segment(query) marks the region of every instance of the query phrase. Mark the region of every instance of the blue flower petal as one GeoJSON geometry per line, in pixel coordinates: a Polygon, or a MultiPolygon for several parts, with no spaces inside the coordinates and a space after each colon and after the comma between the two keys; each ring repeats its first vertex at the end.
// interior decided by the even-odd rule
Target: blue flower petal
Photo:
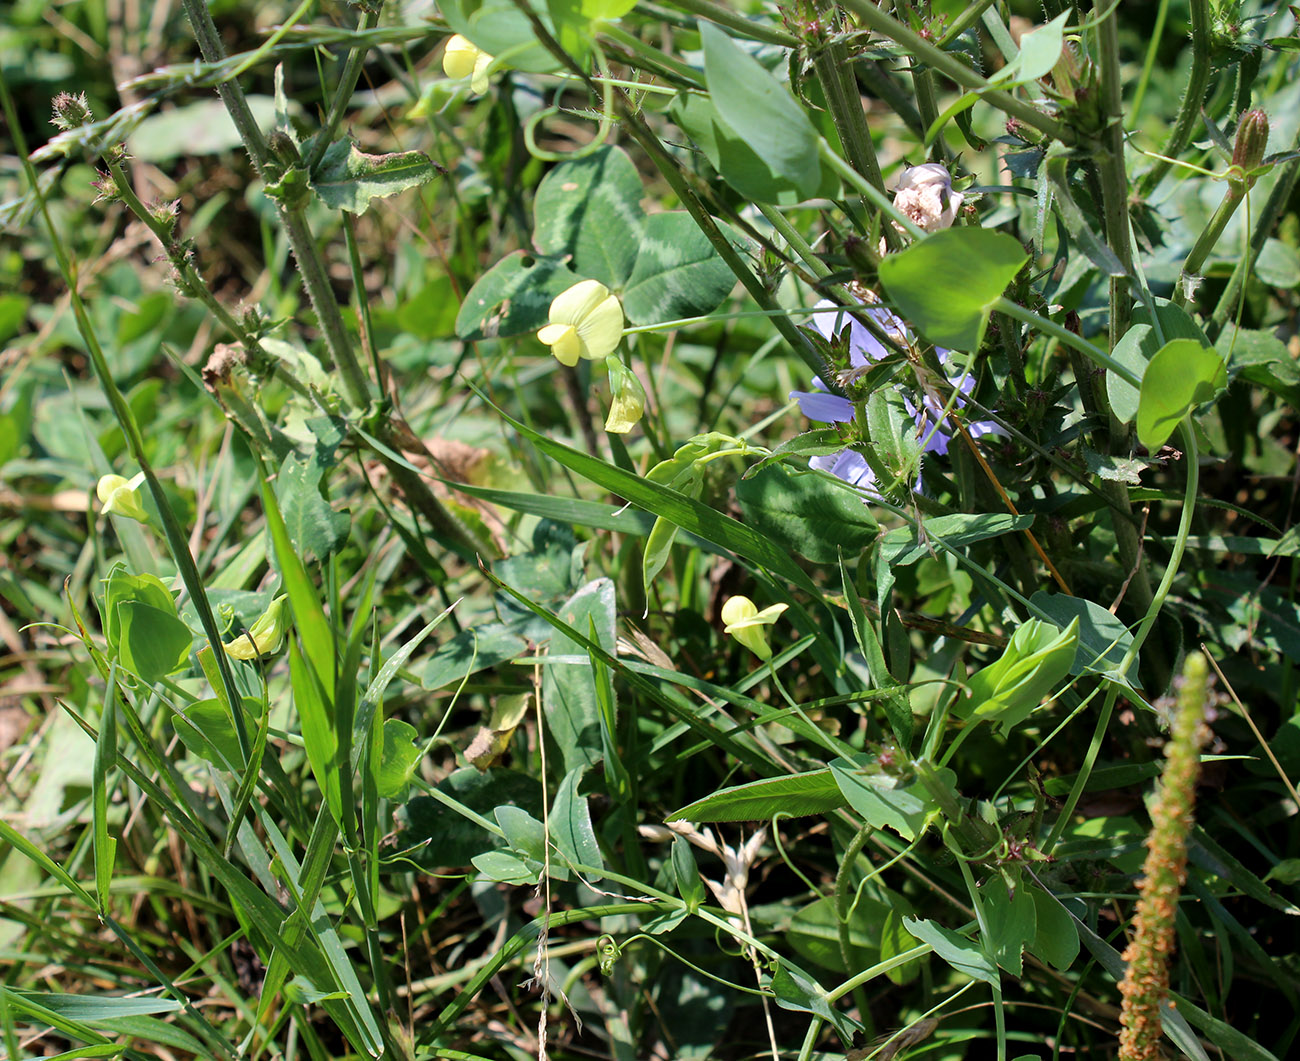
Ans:
{"type": "Polygon", "coordinates": [[[804,415],[809,419],[831,423],[844,423],[854,420],[855,408],[852,402],[845,398],[827,393],[801,392],[790,392],[790,397],[797,400],[804,415]]]}
{"type": "Polygon", "coordinates": [[[809,458],[809,466],[814,469],[828,472],[851,485],[861,488],[878,499],[879,493],[875,488],[876,478],[874,472],[861,454],[851,449],[847,449],[838,453],[809,458]]]}

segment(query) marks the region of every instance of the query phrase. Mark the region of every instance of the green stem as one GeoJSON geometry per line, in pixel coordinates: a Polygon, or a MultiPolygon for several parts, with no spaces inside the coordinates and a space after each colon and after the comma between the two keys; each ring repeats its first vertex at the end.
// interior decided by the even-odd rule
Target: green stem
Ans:
{"type": "Polygon", "coordinates": [[[670,0],[672,6],[700,17],[706,18],[733,31],[739,36],[787,48],[796,48],[800,42],[795,36],[785,31],[747,18],[730,7],[710,0],[670,0]]]}
{"type": "Polygon", "coordinates": [[[869,0],[842,0],[842,6],[852,11],[868,28],[889,38],[898,44],[915,60],[921,61],[966,89],[978,92],[984,101],[1068,146],[1076,144],[1079,136],[1066,125],[1002,90],[992,88],[985,78],[949,53],[938,47],[895,19],[869,0]]]}
{"type": "Polygon", "coordinates": [[[1160,0],[1156,19],[1147,51],[1142,72],[1139,79],[1129,111],[1128,127],[1134,130],[1137,126],[1142,104],[1147,90],[1160,45],[1167,16],[1170,0],[1160,0]]]}
{"type": "Polygon", "coordinates": [[[1180,281],[1176,284],[1172,300],[1177,306],[1185,305],[1188,300],[1188,282],[1200,277],[1201,268],[1220,238],[1225,227],[1245,197],[1246,188],[1244,183],[1230,180],[1228,190],[1212,218],[1202,231],[1184,263],[1180,273],[1180,281]]]}
{"type": "MultiPolygon", "coordinates": [[[[1193,55],[1187,86],[1174,127],[1159,153],[1172,160],[1187,146],[1200,120],[1201,105],[1211,72],[1210,40],[1211,26],[1210,0],[1190,0],[1191,32],[1193,55]]],[[[1138,196],[1145,198],[1152,193],[1171,167],[1172,163],[1163,159],[1157,161],[1141,179],[1138,186],[1138,196]]]]}
{"type": "Polygon", "coordinates": [[[1082,353],[1096,364],[1112,372],[1135,388],[1140,388],[1142,382],[1131,369],[1117,361],[1107,353],[1082,337],[1054,322],[1035,313],[1004,297],[1000,297],[990,308],[1029,325],[1037,331],[1057,339],[1063,344],[1082,353]]]}
{"type": "Polygon", "coordinates": [[[1051,832],[1041,849],[1044,855],[1050,855],[1071,821],[1075,808],[1085,789],[1099,754],[1120,688],[1117,683],[1110,682],[1089,747],[1070,792],[1051,832]]]}
{"type": "MultiPolygon", "coordinates": [[[[70,301],[78,329],[86,345],[94,370],[125,439],[128,450],[144,475],[159,512],[165,536],[183,582],[192,599],[217,663],[223,688],[233,705],[239,705],[242,701],[222,644],[221,635],[188,543],[159,480],[146,455],[144,443],[132,411],[116,384],[84,303],[80,296],[72,264],[52,219],[36,173],[30,159],[6,81],[0,72],[0,100],[24,170],[44,220],[61,274],[68,287],[70,301]]],[[[244,761],[248,763],[253,747],[241,712],[236,708],[231,715],[244,761]]]]}
{"type": "Polygon", "coordinates": [[[168,225],[161,222],[139,199],[119,161],[107,158],[106,163],[116,186],[118,196],[133,214],[146,225],[158,240],[172,265],[178,273],[183,290],[202,303],[255,360],[254,369],[259,375],[276,375],[298,395],[316,404],[317,399],[306,385],[281,361],[263,348],[257,336],[247,330],[214,295],[193,264],[183,245],[173,237],[168,225]]]}
{"type": "Polygon", "coordinates": [[[842,39],[837,39],[818,51],[814,58],[814,66],[847,159],[869,182],[883,193],[885,186],[870,131],[867,125],[846,45],[842,39]]]}
{"type": "MultiPolygon", "coordinates": [[[[1227,320],[1254,263],[1290,200],[1300,174],[1300,159],[1294,159],[1285,164],[1270,192],[1252,234],[1247,252],[1238,262],[1212,316],[1212,322],[1220,328],[1227,320]]],[[[1300,148],[1300,136],[1291,149],[1300,148]]]]}
{"type": "MultiPolygon", "coordinates": [[[[354,91],[368,47],[359,45],[350,49],[342,72],[337,83],[325,123],[315,136],[311,152],[305,164],[308,174],[315,171],[335,134],[354,91]]],[[[357,33],[363,33],[377,25],[383,0],[374,0],[374,6],[363,8],[357,28],[357,33]]]]}
{"type": "MultiPolygon", "coordinates": [[[[917,64],[912,68],[912,77],[915,98],[918,110],[926,130],[933,128],[939,117],[939,111],[935,94],[933,73],[930,68],[917,64]]],[[[937,132],[931,147],[930,155],[931,159],[942,163],[946,162],[949,153],[941,132],[937,132]]]]}
{"type": "Polygon", "coordinates": [[[1129,287],[1133,266],[1128,210],[1129,181],[1125,169],[1122,90],[1116,7],[1110,5],[1110,14],[1101,18],[1107,0],[1095,0],[1094,9],[1099,18],[1098,29],[1102,100],[1108,122],[1101,139],[1102,150],[1097,161],[1102,192],[1102,204],[1107,242],[1127,275],[1110,277],[1110,346],[1113,350],[1128,328],[1131,306],[1129,287]]]}
{"type": "MultiPolygon", "coordinates": [[[[625,47],[633,55],[627,59],[631,65],[639,65],[638,61],[644,63],[651,72],[668,78],[679,84],[702,89],[706,86],[701,71],[685,64],[652,47],[614,23],[607,22],[600,25],[599,30],[601,35],[625,47]]],[[[611,85],[617,82],[605,81],[611,85]]],[[[643,90],[647,86],[637,86],[643,90]]]]}
{"type": "Polygon", "coordinates": [[[1178,426],[1185,456],[1184,460],[1187,471],[1183,505],[1178,529],[1164,573],[1151,602],[1133,638],[1133,642],[1119,665],[1120,672],[1124,673],[1135,659],[1151,631],[1167,598],[1182,561],[1191,529],[1199,487],[1199,454],[1195,430],[1188,418],[1178,426]]]}
{"type": "Polygon", "coordinates": [[[823,279],[831,275],[831,270],[816,254],[814,250],[803,237],[775,207],[758,202],[758,208],[774,229],[799,256],[811,272],[819,279],[823,279]]]}

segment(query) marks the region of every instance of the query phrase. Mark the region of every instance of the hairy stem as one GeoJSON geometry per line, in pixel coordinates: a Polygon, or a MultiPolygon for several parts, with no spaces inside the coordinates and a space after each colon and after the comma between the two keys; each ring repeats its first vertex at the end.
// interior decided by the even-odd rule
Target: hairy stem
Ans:
{"type": "Polygon", "coordinates": [[[1160,152],[1166,158],[1157,160],[1151,169],[1144,174],[1139,183],[1138,194],[1144,198],[1150,195],[1173,165],[1168,159],[1173,159],[1188,145],[1200,119],[1201,104],[1209,81],[1211,60],[1210,51],[1210,29],[1211,25],[1210,0],[1190,0],[1193,56],[1187,86],[1175,124],[1160,152]]]}

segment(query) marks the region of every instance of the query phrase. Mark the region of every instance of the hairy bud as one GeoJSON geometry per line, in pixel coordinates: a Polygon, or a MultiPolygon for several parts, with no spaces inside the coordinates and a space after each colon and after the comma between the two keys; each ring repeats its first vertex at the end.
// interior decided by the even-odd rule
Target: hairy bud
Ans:
{"type": "Polygon", "coordinates": [[[94,120],[85,92],[76,94],[61,92],[52,99],[52,124],[65,131],[89,124],[94,120]]]}

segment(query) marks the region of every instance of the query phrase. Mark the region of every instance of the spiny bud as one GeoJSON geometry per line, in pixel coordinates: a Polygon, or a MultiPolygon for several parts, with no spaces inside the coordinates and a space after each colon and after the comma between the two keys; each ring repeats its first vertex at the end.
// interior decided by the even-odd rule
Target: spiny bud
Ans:
{"type": "Polygon", "coordinates": [[[1232,157],[1232,165],[1240,169],[1249,177],[1250,173],[1260,165],[1266,153],[1269,136],[1269,119],[1262,109],[1256,108],[1243,113],[1238,125],[1232,157]]]}
{"type": "Polygon", "coordinates": [[[116,181],[110,173],[97,170],[97,176],[90,182],[96,193],[95,203],[116,201],[120,197],[120,193],[116,181]]]}
{"type": "Polygon", "coordinates": [[[74,95],[66,92],[60,92],[52,99],[52,123],[62,130],[67,131],[90,123],[94,120],[85,92],[74,95]]]}

